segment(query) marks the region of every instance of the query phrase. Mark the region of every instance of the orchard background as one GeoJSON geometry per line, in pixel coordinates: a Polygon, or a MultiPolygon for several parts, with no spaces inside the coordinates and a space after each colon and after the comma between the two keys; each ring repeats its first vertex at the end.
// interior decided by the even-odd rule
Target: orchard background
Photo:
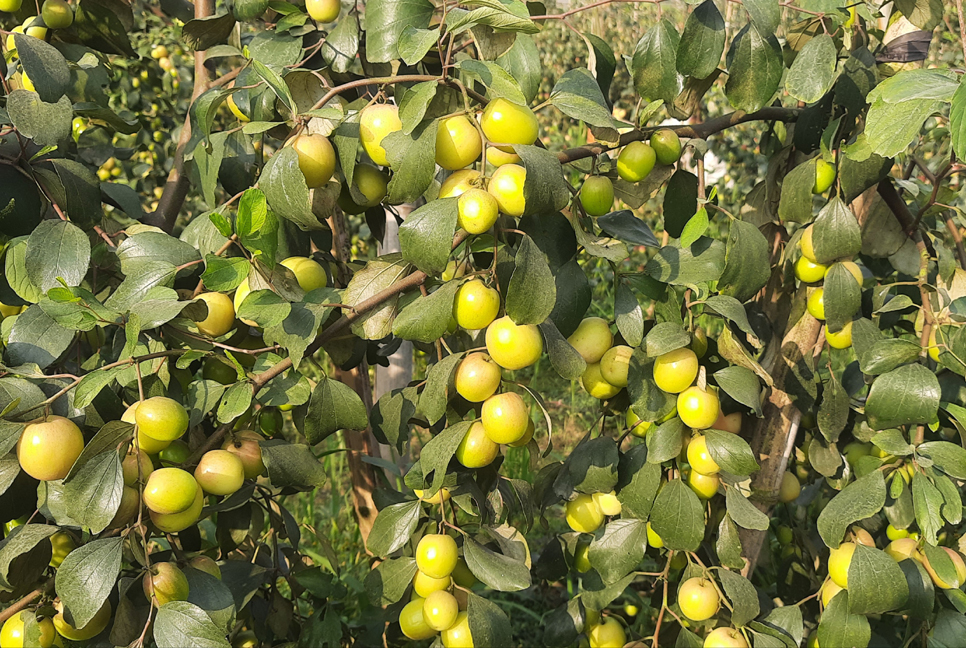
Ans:
{"type": "Polygon", "coordinates": [[[353,5],[323,1],[0,0],[3,57],[0,105],[0,230],[2,234],[0,422],[0,646],[538,646],[961,646],[966,630],[962,495],[966,469],[966,260],[962,187],[966,94],[960,84],[966,52],[962,1],[608,0],[556,4],[515,0],[373,0],[353,5]]]}

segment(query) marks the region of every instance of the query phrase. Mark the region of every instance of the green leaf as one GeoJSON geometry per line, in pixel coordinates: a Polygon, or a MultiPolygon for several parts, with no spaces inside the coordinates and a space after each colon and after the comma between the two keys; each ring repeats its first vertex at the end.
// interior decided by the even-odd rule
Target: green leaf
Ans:
{"type": "Polygon", "coordinates": [[[71,77],[67,62],[63,55],[53,46],[43,40],[21,34],[13,34],[17,52],[24,70],[32,82],[41,100],[48,103],[54,103],[63,97],[69,86],[71,77]]]}
{"type": "MultiPolygon", "coordinates": [[[[539,52],[533,40],[529,35],[517,34],[513,44],[507,51],[497,58],[497,64],[504,68],[518,82],[526,100],[526,104],[531,103],[537,94],[543,75],[539,52]]],[[[596,77],[601,78],[600,73],[596,77]]]]}
{"type": "Polygon", "coordinates": [[[139,264],[137,271],[126,277],[105,302],[105,306],[122,312],[127,311],[144,300],[153,289],[159,286],[169,286],[174,280],[177,274],[177,267],[165,261],[154,261],[139,264]]]}
{"type": "Polygon", "coordinates": [[[917,137],[924,122],[932,114],[941,110],[943,106],[943,102],[927,99],[916,99],[894,103],[888,103],[880,96],[873,101],[870,93],[872,104],[867,116],[865,133],[872,152],[886,158],[894,157],[907,149],[917,137]]]}
{"type": "Polygon", "coordinates": [[[495,603],[473,593],[469,591],[468,598],[467,612],[471,635],[475,646],[478,641],[480,646],[506,646],[513,645],[510,622],[505,612],[495,603]]]}
{"type": "Polygon", "coordinates": [[[253,396],[251,383],[243,382],[237,382],[229,387],[221,399],[217,412],[217,418],[220,423],[230,423],[243,414],[251,405],[253,396]]]}
{"type": "Polygon", "coordinates": [[[83,279],[90,263],[90,243],[87,237],[78,227],[67,221],[57,220],[47,220],[40,223],[28,239],[25,252],[25,266],[32,283],[43,292],[61,285],[58,279],[62,279],[70,286],[78,286],[83,279]]]}
{"type": "Polygon", "coordinates": [[[445,198],[429,202],[413,211],[399,228],[399,238],[403,258],[410,262],[427,274],[437,274],[446,268],[451,252],[458,214],[457,198],[445,198]]]}
{"type": "Polygon", "coordinates": [[[706,233],[710,225],[710,223],[706,209],[702,207],[688,220],[684,227],[680,237],[680,243],[682,247],[689,247],[702,236],[706,233]]]}
{"type": "Polygon", "coordinates": [[[153,262],[167,262],[177,266],[200,260],[200,256],[197,250],[192,246],[163,232],[151,231],[146,231],[129,236],[117,247],[116,252],[121,264],[121,270],[126,275],[138,274],[141,270],[141,266],[153,262]]]}
{"type": "Polygon", "coordinates": [[[941,491],[923,474],[918,473],[913,476],[912,483],[912,489],[915,518],[923,537],[928,544],[936,544],[938,534],[943,525],[941,512],[944,501],[941,491]]]}
{"type": "Polygon", "coordinates": [[[385,394],[375,403],[370,414],[370,425],[375,436],[382,443],[400,448],[409,437],[409,421],[416,413],[415,388],[406,388],[402,389],[395,389],[385,394]]]}
{"type": "Polygon", "coordinates": [[[943,4],[942,0],[896,0],[896,6],[909,20],[912,24],[926,31],[931,31],[942,21],[943,13],[943,4]]]}
{"type": "Polygon", "coordinates": [[[966,479],[966,450],[962,446],[945,441],[931,441],[919,445],[916,449],[917,453],[932,460],[935,466],[952,477],[958,479],[966,479]]]}
{"type": "Polygon", "coordinates": [[[236,613],[233,595],[226,585],[218,578],[200,570],[188,567],[184,569],[189,588],[188,601],[202,609],[219,629],[228,632],[233,628],[236,613]]]}
{"type": "Polygon", "coordinates": [[[393,323],[393,333],[396,337],[428,343],[435,341],[446,333],[452,316],[455,297],[460,282],[452,281],[444,284],[432,294],[425,296],[421,295],[403,309],[395,319],[393,323]]]}
{"type": "Polygon", "coordinates": [[[72,106],[69,97],[63,96],[55,103],[44,103],[36,93],[23,90],[15,90],[8,95],[6,108],[10,119],[20,135],[31,140],[39,147],[59,146],[67,141],[71,134],[72,106]]]}
{"type": "Polygon", "coordinates": [[[796,57],[785,79],[785,88],[790,95],[806,103],[814,103],[824,96],[832,86],[836,75],[836,65],[837,49],[831,37],[827,34],[820,34],[808,41],[796,57]]]}
{"type": "Polygon", "coordinates": [[[556,608],[544,618],[543,645],[549,648],[564,645],[570,645],[577,641],[578,635],[584,629],[586,618],[581,601],[576,598],[572,598],[556,608]]]}
{"type": "Polygon", "coordinates": [[[623,283],[618,283],[615,296],[615,316],[617,328],[627,345],[637,348],[642,343],[644,331],[644,314],[636,295],[623,283]]]}
{"type": "Polygon", "coordinates": [[[556,286],[546,256],[528,235],[524,235],[514,258],[514,269],[507,288],[505,302],[506,313],[517,325],[530,324],[541,324],[550,314],[556,301],[556,286]]]}
{"type": "Polygon", "coordinates": [[[853,317],[860,308],[861,304],[861,288],[849,270],[843,264],[835,263],[827,272],[823,283],[824,291],[823,300],[827,327],[829,331],[835,332],[840,331],[847,323],[851,322],[853,317]]]}
{"type": "Polygon", "coordinates": [[[298,152],[292,147],[284,147],[274,153],[267,162],[259,178],[259,187],[264,193],[270,207],[275,214],[293,222],[303,230],[315,230],[324,229],[325,225],[313,214],[307,185],[298,163],[298,152]]]}
{"type": "Polygon", "coordinates": [[[779,88],[784,68],[781,47],[772,31],[762,32],[751,22],[735,36],[728,54],[729,77],[725,87],[726,96],[735,108],[747,112],[753,112],[767,105],[779,88]]]}
{"type": "MultiPolygon", "coordinates": [[[[92,227],[102,211],[100,183],[93,171],[79,162],[66,159],[52,159],[49,164],[53,167],[55,180],[48,174],[44,174],[44,184],[51,197],[66,213],[75,224],[85,229],[92,227]]],[[[132,210],[136,216],[143,212],[132,210]]],[[[40,173],[39,167],[34,170],[40,173]]]]}
{"type": "Polygon", "coordinates": [[[275,292],[266,289],[252,291],[247,295],[238,309],[236,315],[244,320],[252,320],[261,327],[268,329],[276,326],[283,322],[291,313],[292,305],[286,300],[275,292]]]}
{"type": "Polygon", "coordinates": [[[817,158],[813,158],[793,168],[783,179],[781,185],[781,193],[778,211],[778,215],[781,220],[802,223],[806,223],[812,220],[812,191],[816,175],[816,168],[817,158]]]}
{"type": "Polygon", "coordinates": [[[675,26],[668,19],[662,19],[645,33],[637,44],[630,64],[635,88],[638,94],[649,100],[660,99],[670,104],[682,89],[682,78],[677,69],[676,59],[680,41],[680,36],[675,26]]]}
{"type": "Polygon", "coordinates": [[[619,452],[615,441],[608,437],[600,437],[582,441],[567,458],[554,484],[554,490],[562,499],[572,499],[573,492],[589,494],[600,492],[608,492],[614,489],[618,479],[619,452]]]}
{"type": "Polygon", "coordinates": [[[953,562],[948,553],[942,548],[926,543],[923,547],[923,551],[930,566],[940,580],[950,584],[955,583],[962,587],[962,580],[957,572],[956,566],[953,562]]]}
{"type": "MultiPolygon", "coordinates": [[[[8,533],[0,545],[0,589],[10,591],[27,584],[41,576],[51,556],[51,546],[47,539],[59,530],[53,526],[31,523],[16,528],[8,533]]],[[[13,463],[17,461],[14,456],[13,463]]]]}
{"type": "MultiPolygon", "coordinates": [[[[368,262],[365,267],[354,274],[343,294],[343,303],[355,307],[374,297],[381,292],[410,273],[412,266],[397,253],[379,257],[368,262]]],[[[366,339],[382,339],[391,333],[392,322],[398,311],[398,296],[394,296],[381,303],[353,322],[352,332],[366,339]]]]}
{"type": "Polygon", "coordinates": [[[624,209],[609,213],[597,219],[597,223],[606,234],[631,244],[657,248],[662,246],[647,224],[642,220],[636,217],[632,211],[624,209]]]}
{"type": "Polygon", "coordinates": [[[400,38],[407,28],[428,28],[434,7],[428,0],[373,0],[368,3],[366,9],[366,56],[371,63],[384,63],[399,57],[400,38]]]}
{"type": "Polygon", "coordinates": [[[896,561],[884,552],[877,549],[857,544],[848,571],[849,588],[848,595],[849,613],[854,614],[878,614],[902,608],[908,599],[909,590],[904,576],[896,561]]]}
{"type": "Polygon", "coordinates": [[[69,553],[56,573],[55,584],[57,594],[70,613],[72,626],[79,628],[85,627],[100,609],[113,590],[121,568],[123,538],[118,537],[93,540],[69,553]]]}
{"type": "Polygon", "coordinates": [[[551,103],[567,115],[575,119],[581,120],[590,125],[605,127],[616,127],[621,124],[613,116],[597,81],[589,70],[585,68],[578,68],[567,71],[557,82],[554,86],[550,96],[551,103]]]}
{"type": "Polygon", "coordinates": [[[966,85],[960,84],[957,88],[952,99],[952,104],[950,108],[950,123],[949,128],[951,136],[951,143],[956,155],[961,158],[966,155],[966,85]]]}
{"type": "Polygon", "coordinates": [[[187,646],[202,648],[226,648],[230,646],[223,629],[219,629],[212,621],[205,611],[188,601],[172,601],[160,607],[154,626],[154,638],[159,648],[176,648],[187,646]]]}
{"type": "Polygon", "coordinates": [[[74,339],[74,332],[60,326],[44,312],[40,306],[34,304],[16,318],[7,340],[7,361],[14,366],[30,363],[36,364],[42,369],[51,365],[70,345],[74,339]]]}
{"type": "MultiPolygon", "coordinates": [[[[319,52],[322,59],[334,72],[342,74],[349,70],[358,53],[360,41],[359,23],[351,17],[341,20],[337,24],[328,34],[319,52]]],[[[399,47],[401,53],[402,43],[399,47]]]]}
{"type": "Polygon", "coordinates": [[[717,572],[726,595],[733,605],[732,618],[732,624],[740,628],[759,615],[760,610],[756,588],[746,578],[737,573],[722,569],[717,572]]]}
{"type": "Polygon", "coordinates": [[[545,348],[554,369],[564,378],[568,380],[575,380],[580,378],[586,369],[587,365],[583,358],[575,348],[564,338],[551,319],[547,319],[538,325],[543,335],[545,348]]]}
{"type": "Polygon", "coordinates": [[[928,423],[935,419],[938,411],[940,396],[940,386],[935,374],[924,366],[917,364],[903,366],[876,378],[872,385],[866,404],[866,413],[870,426],[877,430],[921,423],[928,423]]]}
{"type": "Polygon", "coordinates": [[[962,638],[966,632],[966,615],[949,609],[941,609],[938,613],[934,624],[928,635],[928,644],[930,648],[955,648],[962,642],[962,638]]]}
{"type": "Polygon", "coordinates": [[[650,519],[653,529],[664,541],[666,547],[671,550],[696,551],[704,535],[704,508],[697,496],[690,488],[679,479],[675,479],[668,482],[658,494],[650,514],[650,519]]]}
{"type": "Polygon", "coordinates": [[[219,44],[226,42],[236,23],[231,11],[224,14],[189,20],[182,28],[182,37],[188,47],[194,51],[203,52],[219,44]]]}
{"type": "Polygon", "coordinates": [[[401,599],[411,584],[418,570],[415,559],[408,557],[402,557],[381,562],[378,566],[367,574],[364,583],[365,589],[370,601],[374,605],[382,607],[395,603],[401,599]]]}
{"type": "Polygon", "coordinates": [[[482,582],[494,590],[509,592],[524,590],[531,585],[530,571],[524,562],[491,550],[466,536],[463,545],[463,554],[470,571],[482,582]]]}
{"type": "Polygon", "coordinates": [[[305,421],[305,434],[311,444],[317,444],[335,432],[343,429],[354,430],[365,430],[368,426],[368,416],[365,405],[359,396],[351,387],[335,379],[323,378],[317,385],[310,400],[308,414],[305,421]]]}
{"type": "Polygon", "coordinates": [[[189,414],[189,425],[194,426],[199,424],[207,414],[213,410],[226,390],[226,386],[211,380],[196,380],[187,387],[186,403],[189,414]]]}
{"type": "Polygon", "coordinates": [[[816,522],[818,530],[826,545],[832,548],[838,547],[848,526],[857,521],[871,516],[880,511],[885,504],[886,494],[884,478],[880,471],[874,471],[849,485],[834,497],[822,511],[816,522]]]}
{"type": "Polygon", "coordinates": [[[900,366],[917,361],[922,349],[919,344],[910,340],[895,338],[885,338],[877,341],[867,350],[859,356],[860,369],[864,374],[874,376],[890,372],[900,366]]]}
{"type": "Polygon", "coordinates": [[[730,515],[726,513],[719,524],[715,547],[715,551],[720,563],[730,569],[740,569],[744,567],[745,562],[741,554],[742,549],[738,529],[730,515]]]}
{"type": "Polygon", "coordinates": [[[212,291],[221,292],[227,292],[235,289],[248,277],[251,267],[250,262],[245,257],[236,257],[226,258],[210,254],[205,259],[206,268],[201,278],[206,288],[212,291]]]}
{"type": "Polygon", "coordinates": [[[679,417],[673,417],[667,421],[648,431],[646,441],[646,446],[648,453],[648,462],[654,464],[660,464],[679,455],[685,446],[685,426],[679,417]]]}
{"type": "Polygon", "coordinates": [[[746,0],[743,4],[748,13],[752,23],[760,33],[764,33],[768,34],[777,32],[780,22],[781,10],[778,0],[746,0]]]}
{"type": "Polygon", "coordinates": [[[411,134],[423,119],[430,105],[436,96],[439,85],[436,81],[427,81],[416,84],[406,91],[399,104],[399,117],[402,123],[402,132],[407,135],[411,134]]]}
{"type": "Polygon", "coordinates": [[[676,57],[677,70],[683,75],[703,79],[709,76],[715,71],[724,51],[726,35],[724,20],[713,0],[704,0],[688,17],[679,44],[676,57]]]}
{"type": "Polygon", "coordinates": [[[487,88],[491,99],[502,97],[519,104],[525,103],[526,99],[517,81],[502,67],[490,61],[480,61],[473,59],[465,59],[457,64],[459,69],[468,74],[477,77],[487,88]]]}
{"type": "Polygon", "coordinates": [[[535,146],[515,145],[514,150],[521,157],[526,173],[526,182],[524,186],[525,216],[561,210],[569,203],[570,195],[567,182],[564,177],[562,166],[556,155],[548,150],[535,146]]]}
{"type": "MultiPolygon", "coordinates": [[[[681,236],[686,225],[697,210],[698,186],[698,179],[696,175],[683,169],[678,169],[667,182],[663,204],[664,218],[664,227],[671,237],[677,238],[681,236]]],[[[681,241],[681,248],[689,248],[690,246],[681,241]]]]}
{"type": "Polygon", "coordinates": [[[605,584],[611,584],[623,578],[635,569],[643,558],[647,543],[645,521],[638,519],[626,519],[622,518],[611,521],[604,526],[602,534],[596,535],[589,548],[589,558],[605,584]]]}
{"type": "Polygon", "coordinates": [[[757,376],[749,369],[738,366],[730,366],[715,372],[714,377],[719,387],[736,401],[751,408],[758,417],[762,417],[760,387],[757,376]]]}
{"type": "Polygon", "coordinates": [[[825,383],[825,387],[817,418],[820,431],[826,440],[830,443],[836,442],[847,424],[850,408],[848,395],[840,383],[835,377],[831,377],[829,381],[825,383]]]}
{"type": "Polygon", "coordinates": [[[258,189],[253,188],[246,190],[239,202],[235,225],[239,239],[245,248],[261,259],[269,268],[273,268],[278,244],[278,232],[279,224],[274,214],[268,210],[266,198],[263,192],[258,189]]]}
{"type": "Polygon", "coordinates": [[[654,358],[686,346],[691,342],[691,336],[678,322],[662,322],[655,325],[648,333],[645,339],[645,345],[647,357],[654,358]]]}
{"type": "Polygon", "coordinates": [[[659,488],[662,474],[661,465],[647,461],[648,451],[647,447],[642,444],[634,446],[621,455],[618,471],[619,475],[617,487],[617,495],[622,505],[622,518],[631,517],[646,520],[652,507],[659,488]]]}
{"type": "MultiPolygon", "coordinates": [[[[740,301],[746,301],[759,292],[766,284],[770,277],[769,245],[766,238],[754,224],[746,221],[731,220],[725,253],[725,264],[718,285],[721,294],[734,297],[740,301]]],[[[741,329],[747,333],[753,334],[753,330],[741,329]]]]}
{"type": "Polygon", "coordinates": [[[849,592],[842,592],[833,597],[821,617],[818,629],[818,644],[826,646],[853,646],[859,648],[863,648],[869,644],[871,633],[868,619],[864,616],[849,613],[849,592]]]}
{"type": "Polygon", "coordinates": [[[399,131],[388,134],[382,144],[386,150],[389,163],[394,172],[388,186],[388,202],[392,204],[415,202],[429,187],[432,182],[435,171],[435,142],[437,131],[437,121],[432,120],[424,122],[409,134],[399,131]]]}
{"type": "Polygon", "coordinates": [[[742,528],[763,531],[768,529],[769,521],[768,517],[752,503],[735,487],[727,487],[726,492],[726,505],[728,513],[736,524],[742,528]]]}
{"type": "Polygon", "coordinates": [[[434,436],[421,450],[419,462],[425,485],[425,478],[433,472],[433,480],[424,490],[423,498],[432,498],[443,485],[447,468],[456,451],[472,424],[472,421],[462,421],[444,429],[444,430],[434,436]]]}
{"type": "Polygon", "coordinates": [[[448,389],[452,375],[463,356],[462,352],[447,356],[428,369],[426,385],[420,396],[417,411],[428,419],[429,423],[434,423],[440,419],[445,412],[448,398],[448,389]]]}
{"type": "Polygon", "coordinates": [[[398,45],[398,54],[407,65],[414,65],[423,59],[432,47],[436,45],[439,38],[440,28],[428,29],[422,29],[411,26],[407,26],[400,34],[398,45]]]}
{"type": "Polygon", "coordinates": [[[721,276],[725,265],[725,244],[703,236],[689,248],[684,249],[673,244],[662,247],[655,256],[650,259],[645,266],[645,272],[658,281],[675,285],[689,286],[718,280],[721,276]]]}
{"type": "Polygon", "coordinates": [[[748,319],[744,306],[734,297],[722,295],[714,295],[705,300],[705,305],[724,317],[736,324],[741,331],[749,335],[754,336],[755,334],[748,319]]]}
{"type": "Polygon", "coordinates": [[[414,500],[391,505],[380,510],[376,517],[367,542],[367,549],[375,555],[385,557],[397,551],[410,541],[410,537],[415,530],[422,511],[420,500],[414,500]]]}
{"type": "Polygon", "coordinates": [[[300,491],[310,491],[323,485],[326,479],[326,473],[325,469],[307,445],[290,443],[279,438],[260,442],[264,462],[269,480],[273,485],[279,488],[290,487],[300,491]]]}
{"type": "Polygon", "coordinates": [[[861,231],[855,215],[851,212],[842,200],[836,197],[831,200],[820,212],[814,223],[812,237],[816,260],[820,263],[826,264],[842,257],[849,257],[859,254],[862,248],[861,231]]]}
{"type": "Polygon", "coordinates": [[[635,413],[646,421],[657,421],[674,409],[676,402],[676,397],[658,388],[654,382],[653,375],[653,358],[649,358],[646,351],[643,347],[638,347],[633,353],[630,361],[627,390],[631,401],[631,406],[635,413]]]}

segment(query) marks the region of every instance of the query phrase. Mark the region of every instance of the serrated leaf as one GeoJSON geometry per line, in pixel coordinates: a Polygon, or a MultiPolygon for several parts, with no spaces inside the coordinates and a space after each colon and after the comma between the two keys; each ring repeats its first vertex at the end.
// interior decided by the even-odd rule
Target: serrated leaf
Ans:
{"type": "Polygon", "coordinates": [[[368,426],[368,415],[365,405],[359,396],[351,387],[335,379],[323,378],[317,385],[309,402],[308,414],[305,421],[305,434],[311,444],[317,444],[338,430],[365,430],[368,426]]]}

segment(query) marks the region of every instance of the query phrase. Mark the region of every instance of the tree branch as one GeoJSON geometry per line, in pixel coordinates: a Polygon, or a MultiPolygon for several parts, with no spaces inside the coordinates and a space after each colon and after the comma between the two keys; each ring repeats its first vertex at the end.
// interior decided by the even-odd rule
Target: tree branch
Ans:
{"type": "Polygon", "coordinates": [[[49,581],[26,595],[0,612],[0,624],[2,624],[8,619],[21,611],[43,595],[54,581],[50,580],[49,581]]]}

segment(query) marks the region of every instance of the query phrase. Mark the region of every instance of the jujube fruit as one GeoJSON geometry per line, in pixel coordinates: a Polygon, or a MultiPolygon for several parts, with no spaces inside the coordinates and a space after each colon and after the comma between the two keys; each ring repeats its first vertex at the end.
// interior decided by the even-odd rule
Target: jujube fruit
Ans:
{"type": "Polygon", "coordinates": [[[17,456],[21,467],[25,473],[38,480],[47,481],[62,479],[67,476],[74,463],[84,449],[84,438],[82,432],[71,420],[58,416],[48,416],[46,420],[42,420],[26,425],[17,443],[17,456]]]}

